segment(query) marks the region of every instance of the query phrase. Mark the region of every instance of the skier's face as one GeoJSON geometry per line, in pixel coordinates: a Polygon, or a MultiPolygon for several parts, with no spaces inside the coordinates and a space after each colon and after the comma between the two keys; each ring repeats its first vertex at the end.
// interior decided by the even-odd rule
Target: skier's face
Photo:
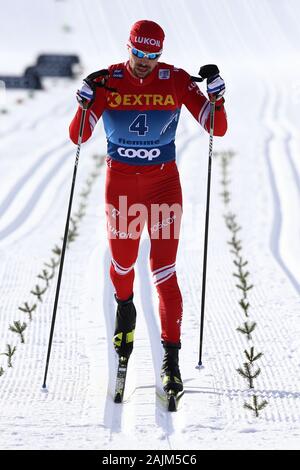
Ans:
{"type": "Polygon", "coordinates": [[[146,57],[140,58],[133,54],[130,48],[128,48],[129,50],[129,62],[132,72],[136,77],[140,78],[144,78],[148,76],[154,69],[156,66],[159,59],[159,56],[155,59],[150,59],[146,57]]]}

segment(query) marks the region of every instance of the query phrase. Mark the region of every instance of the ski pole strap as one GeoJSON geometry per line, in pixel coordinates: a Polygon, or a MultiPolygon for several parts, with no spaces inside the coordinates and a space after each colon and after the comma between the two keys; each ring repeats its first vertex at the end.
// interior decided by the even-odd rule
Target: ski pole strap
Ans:
{"type": "Polygon", "coordinates": [[[191,80],[196,82],[200,82],[204,81],[204,78],[201,77],[191,76],[190,77],[191,80]]]}
{"type": "Polygon", "coordinates": [[[201,82],[205,80],[206,79],[208,79],[219,73],[219,71],[218,67],[214,64],[206,64],[208,65],[201,66],[198,74],[199,76],[200,77],[190,76],[191,80],[198,82],[201,82]]]}

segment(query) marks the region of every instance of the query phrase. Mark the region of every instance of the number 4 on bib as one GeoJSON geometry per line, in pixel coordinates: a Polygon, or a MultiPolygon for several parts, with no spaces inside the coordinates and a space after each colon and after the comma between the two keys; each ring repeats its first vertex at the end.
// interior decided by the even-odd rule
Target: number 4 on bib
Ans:
{"type": "Polygon", "coordinates": [[[134,120],[129,127],[129,131],[137,133],[140,136],[145,136],[149,129],[149,126],[147,126],[146,121],[147,115],[145,114],[139,114],[134,120]]]}

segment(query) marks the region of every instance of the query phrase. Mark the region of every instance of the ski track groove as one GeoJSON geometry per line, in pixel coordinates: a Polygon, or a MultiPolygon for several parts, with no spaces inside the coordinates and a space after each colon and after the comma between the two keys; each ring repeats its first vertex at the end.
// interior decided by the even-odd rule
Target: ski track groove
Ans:
{"type": "MultiPolygon", "coordinates": [[[[47,342],[52,311],[55,286],[55,280],[52,281],[51,287],[44,296],[44,300],[25,334],[25,345],[17,344],[16,360],[12,371],[7,370],[7,376],[5,387],[1,387],[1,399],[15,405],[6,408],[5,416],[8,423],[12,417],[16,406],[20,408],[19,420],[26,420],[26,428],[32,437],[28,439],[34,441],[35,427],[34,422],[37,418],[37,409],[40,408],[39,415],[39,420],[45,431],[50,433],[46,447],[51,446],[52,439],[60,435],[57,431],[53,433],[49,427],[49,414],[53,413],[52,420],[63,428],[70,426],[73,420],[73,426],[78,427],[78,420],[86,423],[84,409],[87,405],[88,369],[85,362],[85,356],[80,346],[78,322],[81,313],[74,304],[74,300],[77,296],[80,289],[82,273],[82,263],[78,263],[74,257],[67,255],[64,271],[64,275],[55,331],[48,381],[49,394],[41,393],[42,378],[45,356],[45,349],[47,342]],[[76,409],[79,416],[75,425],[72,408],[76,409]],[[30,395],[25,391],[31,390],[30,395]]],[[[14,257],[8,265],[11,276],[11,283],[15,290],[17,277],[18,281],[21,273],[20,287],[25,286],[28,294],[28,279],[33,279],[41,265],[41,256],[37,255],[33,263],[24,258],[24,239],[23,246],[15,245],[14,257]],[[24,261],[24,267],[20,266],[20,260],[24,261]]],[[[14,431],[16,446],[22,447],[22,435],[24,431],[25,421],[14,431]]],[[[88,233],[80,242],[85,241],[84,252],[89,253],[91,242],[88,233]]],[[[15,309],[4,306],[5,317],[15,309]]],[[[69,252],[76,249],[76,241],[69,252]]],[[[66,443],[65,447],[69,449],[72,444],[66,443]]],[[[43,247],[37,244],[40,253],[43,247]]],[[[28,244],[34,240],[25,239],[28,244]]],[[[26,316],[21,311],[18,316],[26,316]]],[[[17,337],[12,333],[8,333],[12,337],[17,337]]],[[[55,445],[59,448],[59,442],[55,445]]]]}
{"type": "MultiPolygon", "coordinates": [[[[268,169],[271,189],[272,189],[274,207],[276,207],[276,211],[274,211],[274,215],[271,239],[270,241],[271,245],[271,250],[280,267],[281,267],[298,293],[300,293],[300,284],[298,279],[294,276],[280,251],[280,240],[284,222],[283,220],[281,199],[279,190],[277,185],[275,173],[274,163],[272,160],[272,154],[271,145],[275,140],[276,130],[273,130],[271,124],[266,124],[268,135],[265,140],[265,148],[264,153],[268,169]]],[[[273,121],[277,122],[281,96],[279,92],[277,94],[275,102],[270,104],[271,98],[267,98],[264,110],[263,120],[266,121],[269,108],[271,108],[271,116],[273,117],[273,121]]],[[[283,141],[288,161],[291,168],[294,179],[299,192],[300,191],[299,182],[299,176],[297,177],[297,172],[288,150],[286,140],[289,136],[284,136],[283,141]]]]}
{"type": "Polygon", "coordinates": [[[4,198],[1,203],[0,208],[0,217],[4,214],[18,195],[19,191],[23,188],[23,186],[29,182],[32,177],[43,164],[51,157],[64,147],[70,143],[66,140],[63,141],[50,150],[42,154],[32,166],[28,170],[12,187],[8,194],[4,198]]]}
{"type": "Polygon", "coordinates": [[[73,155],[73,150],[64,153],[43,178],[32,193],[29,199],[26,204],[13,221],[0,231],[0,240],[4,239],[19,228],[28,218],[38,203],[42,195],[47,187],[51,182],[56,175],[62,170],[64,164],[69,163],[69,156],[73,155]]]}
{"type": "Polygon", "coordinates": [[[32,122],[28,121],[23,118],[16,122],[11,128],[4,131],[0,133],[1,140],[0,145],[7,145],[6,139],[10,139],[10,138],[15,136],[15,134],[19,134],[24,131],[36,130],[36,129],[40,123],[42,128],[45,124],[45,120],[48,119],[52,120],[54,113],[57,118],[57,116],[62,117],[75,108],[69,104],[69,99],[65,99],[63,103],[59,103],[52,107],[45,113],[40,114],[40,108],[37,112],[38,116],[32,122]]]}

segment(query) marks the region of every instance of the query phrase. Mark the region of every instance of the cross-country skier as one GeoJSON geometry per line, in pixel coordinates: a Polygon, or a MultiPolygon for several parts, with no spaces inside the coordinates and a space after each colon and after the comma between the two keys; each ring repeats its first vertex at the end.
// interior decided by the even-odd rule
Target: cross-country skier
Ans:
{"type": "Polygon", "coordinates": [[[107,139],[106,213],[111,259],[110,275],[114,286],[117,307],[114,337],[114,346],[119,356],[129,358],[133,348],[136,313],[133,301],[134,267],[138,254],[140,235],[146,223],[151,242],[150,265],[159,299],[159,311],[161,323],[161,339],[165,351],[162,368],[162,383],[165,391],[181,392],[183,388],[178,359],[178,354],[181,344],[182,298],[176,276],[176,262],[182,202],[181,186],[175,159],[175,135],[182,104],[184,104],[205,130],[209,133],[210,100],[216,100],[214,135],[223,137],[227,128],[224,100],[225,83],[218,73],[207,80],[208,100],[185,70],[159,61],[163,49],[164,31],[156,22],[141,19],[132,26],[127,46],[129,55],[129,61],[110,66],[97,77],[93,74],[86,79],[77,94],[79,108],[70,126],[70,136],[73,142],[77,143],[82,108],[88,108],[83,135],[83,142],[89,139],[98,120],[102,115],[107,139]]]}

